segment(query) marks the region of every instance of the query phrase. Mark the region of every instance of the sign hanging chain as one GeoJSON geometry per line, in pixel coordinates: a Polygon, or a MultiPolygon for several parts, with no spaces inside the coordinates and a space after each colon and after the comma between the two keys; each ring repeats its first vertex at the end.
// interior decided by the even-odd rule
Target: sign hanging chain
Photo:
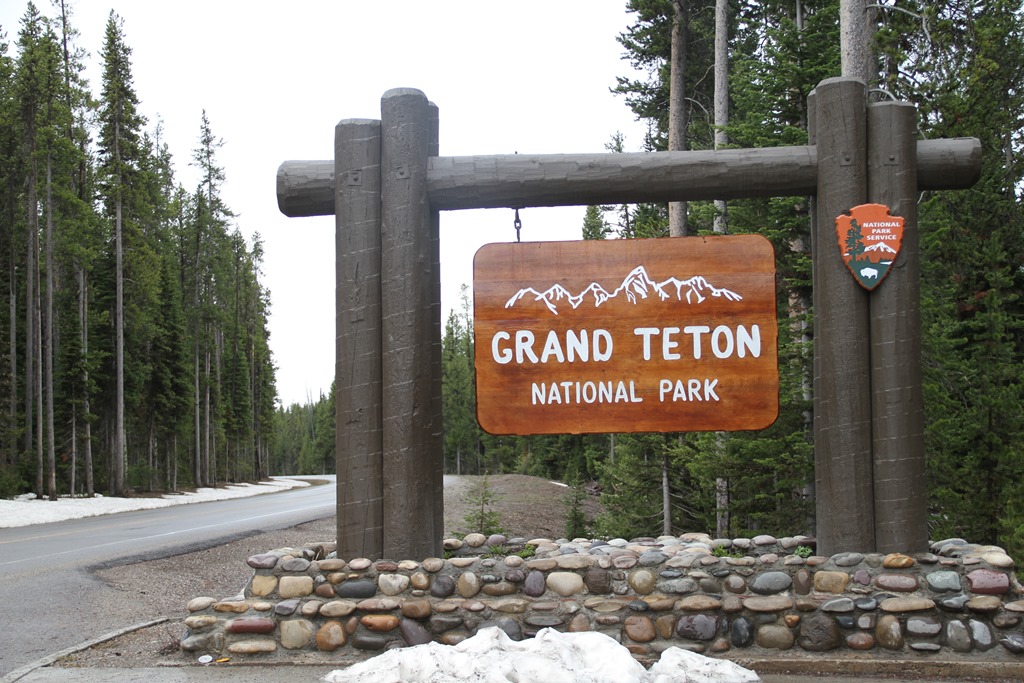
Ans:
{"type": "Polygon", "coordinates": [[[522,222],[519,215],[519,209],[516,207],[513,225],[516,232],[516,242],[519,243],[520,241],[520,233],[522,226],[522,222]]]}

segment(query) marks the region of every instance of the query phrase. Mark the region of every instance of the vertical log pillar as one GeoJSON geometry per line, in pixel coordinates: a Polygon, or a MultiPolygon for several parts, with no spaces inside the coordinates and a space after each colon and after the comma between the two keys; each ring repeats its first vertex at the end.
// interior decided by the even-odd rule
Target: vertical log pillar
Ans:
{"type": "MultiPolygon", "coordinates": [[[[444,463],[443,430],[442,367],[442,346],[441,342],[443,335],[441,299],[440,230],[440,211],[430,207],[432,285],[433,289],[431,304],[433,308],[432,319],[434,327],[431,349],[431,363],[434,380],[431,409],[436,418],[432,437],[437,446],[434,450],[433,478],[434,482],[433,502],[435,534],[438,539],[444,539],[444,500],[443,481],[444,463]]],[[[434,103],[429,103],[430,124],[429,157],[436,157],[440,156],[439,135],[439,109],[434,103]]]]}
{"type": "Polygon", "coordinates": [[[812,244],[815,330],[814,420],[817,536],[819,553],[827,555],[843,551],[874,551],[874,516],[873,503],[868,301],[867,294],[851,276],[839,256],[834,218],[867,200],[866,121],[865,85],[860,81],[841,77],[824,80],[815,90],[818,173],[816,213],[812,244]]]}
{"type": "Polygon", "coordinates": [[[886,102],[868,105],[869,158],[868,163],[868,201],[888,206],[893,214],[905,218],[902,246],[884,282],[870,294],[870,314],[873,465],[875,532],[876,552],[922,552],[927,550],[927,503],[923,438],[924,423],[921,369],[920,272],[919,232],[917,220],[916,109],[909,103],[886,102]]]}
{"type": "Polygon", "coordinates": [[[380,121],[349,118],[340,122],[335,130],[336,254],[336,394],[337,536],[339,557],[381,558],[383,551],[381,343],[381,308],[380,121]]]}
{"type": "Polygon", "coordinates": [[[434,376],[434,344],[439,345],[435,283],[436,241],[432,236],[432,218],[427,191],[427,161],[431,138],[431,115],[428,100],[421,91],[413,89],[392,89],[382,96],[382,236],[383,406],[384,556],[392,559],[421,558],[440,555],[443,520],[436,520],[435,492],[441,488],[442,470],[436,467],[442,445],[437,395],[440,378],[434,376]]]}

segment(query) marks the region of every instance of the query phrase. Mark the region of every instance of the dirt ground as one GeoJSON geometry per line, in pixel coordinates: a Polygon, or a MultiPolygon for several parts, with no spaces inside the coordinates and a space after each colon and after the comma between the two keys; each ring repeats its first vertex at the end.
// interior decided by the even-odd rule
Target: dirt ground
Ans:
{"type": "MultiPolygon", "coordinates": [[[[181,653],[178,646],[183,633],[187,602],[194,597],[207,596],[223,599],[239,594],[253,572],[244,561],[251,555],[279,548],[333,540],[336,534],[335,519],[331,517],[284,530],[258,534],[206,550],[150,561],[96,570],[93,575],[105,584],[107,594],[102,602],[120,615],[125,627],[164,617],[169,618],[166,622],[124,635],[63,659],[57,665],[68,667],[142,667],[191,662],[191,657],[181,653]]],[[[491,509],[498,514],[500,524],[508,537],[545,538],[557,539],[564,535],[567,509],[564,501],[571,489],[542,479],[521,475],[496,475],[487,478],[487,487],[495,496],[491,509]]],[[[464,521],[479,499],[483,477],[465,476],[456,478],[445,487],[445,537],[471,531],[464,521]]],[[[596,497],[589,497],[585,504],[589,519],[593,519],[599,507],[596,497]]]]}

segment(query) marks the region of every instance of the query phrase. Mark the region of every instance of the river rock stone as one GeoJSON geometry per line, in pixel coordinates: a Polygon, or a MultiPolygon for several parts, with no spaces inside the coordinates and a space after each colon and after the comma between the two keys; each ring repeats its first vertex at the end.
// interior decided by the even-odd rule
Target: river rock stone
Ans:
{"type": "Polygon", "coordinates": [[[809,595],[812,585],[811,573],[805,569],[800,569],[794,574],[793,581],[793,590],[798,595],[809,595]]]}
{"type": "Polygon", "coordinates": [[[721,601],[708,595],[691,595],[674,602],[674,607],[679,610],[693,612],[713,612],[718,610],[722,605],[721,601]]]}
{"type": "Polygon", "coordinates": [[[853,612],[855,607],[852,598],[837,598],[824,602],[821,606],[821,610],[824,612],[835,613],[846,613],[853,612]]]}
{"type": "Polygon", "coordinates": [[[356,604],[350,601],[344,600],[336,600],[323,604],[318,612],[323,616],[331,618],[336,617],[342,617],[351,615],[356,610],[356,604]]]}
{"type": "Polygon", "coordinates": [[[246,655],[271,653],[277,651],[277,644],[275,640],[263,638],[265,639],[250,639],[234,642],[228,645],[227,651],[232,654],[246,655]]]}
{"type": "Polygon", "coordinates": [[[656,587],[662,592],[675,595],[693,593],[698,589],[698,585],[694,579],[687,577],[682,578],[657,582],[656,587]]]}
{"type": "Polygon", "coordinates": [[[753,622],[748,617],[738,617],[732,621],[729,632],[730,636],[730,641],[733,646],[743,648],[749,647],[754,641],[754,637],[755,631],[753,622]]]}
{"type": "Polygon", "coordinates": [[[306,648],[313,637],[315,628],[311,621],[304,619],[289,619],[281,622],[279,627],[280,633],[280,641],[282,648],[294,650],[306,648]]]}
{"type": "Polygon", "coordinates": [[[250,556],[247,560],[247,564],[254,569],[273,569],[277,564],[280,559],[278,555],[271,553],[264,553],[250,556]]]}
{"type": "Polygon", "coordinates": [[[569,597],[581,592],[584,587],[584,582],[582,577],[578,574],[574,572],[551,572],[546,579],[546,584],[547,588],[564,597],[569,597]]]}
{"type": "Polygon", "coordinates": [[[274,613],[279,616],[290,616],[298,610],[300,603],[299,599],[293,598],[294,599],[282,600],[273,606],[274,613]]]}
{"type": "Polygon", "coordinates": [[[987,569],[976,569],[966,575],[970,591],[975,594],[998,595],[1003,595],[1009,592],[1010,588],[1010,584],[1009,577],[1006,573],[987,569]]]}
{"type": "Polygon", "coordinates": [[[432,606],[429,600],[420,598],[405,599],[401,604],[401,611],[404,617],[409,619],[422,620],[429,618],[432,613],[432,606]]]}
{"type": "Polygon", "coordinates": [[[912,592],[917,590],[920,585],[916,576],[910,574],[882,573],[876,577],[875,582],[878,587],[884,590],[899,592],[912,592]]]}
{"type": "Polygon", "coordinates": [[[431,573],[435,573],[443,569],[445,561],[440,558],[433,557],[424,559],[421,565],[424,570],[431,573]]]}
{"type": "Polygon", "coordinates": [[[883,560],[883,567],[890,569],[906,569],[914,566],[915,561],[912,557],[899,553],[889,553],[883,560]]]}
{"type": "Polygon", "coordinates": [[[805,650],[813,652],[822,652],[835,649],[841,644],[840,632],[835,621],[825,614],[812,614],[801,620],[799,631],[798,643],[805,650]]]}
{"type": "Polygon", "coordinates": [[[429,630],[418,622],[408,619],[401,619],[399,625],[399,630],[406,643],[411,646],[426,644],[432,641],[433,637],[429,630]]]}
{"type": "Polygon", "coordinates": [[[924,636],[928,637],[938,635],[942,629],[942,623],[937,618],[930,616],[911,616],[906,621],[906,630],[909,635],[916,636],[924,636]]]}
{"type": "Polygon", "coordinates": [[[187,604],[186,611],[195,612],[205,610],[216,604],[217,600],[211,597],[198,597],[190,600],[187,604]]]}
{"type": "MultiPolygon", "coordinates": [[[[364,579],[348,581],[339,585],[334,589],[337,596],[341,598],[363,599],[370,598],[376,595],[377,591],[377,587],[373,581],[364,579]]],[[[282,582],[286,579],[291,577],[283,577],[282,582]]]]}
{"type": "Polygon", "coordinates": [[[430,588],[430,594],[435,597],[440,598],[447,598],[455,594],[456,586],[455,580],[451,576],[445,575],[438,575],[433,577],[430,588]]]}
{"type": "Polygon", "coordinates": [[[278,583],[277,577],[272,575],[262,575],[256,574],[252,579],[250,583],[250,592],[253,596],[262,597],[270,595],[276,590],[278,583]]]}
{"type": "Polygon", "coordinates": [[[966,606],[969,610],[980,613],[990,613],[999,610],[1002,606],[1002,602],[999,597],[990,595],[976,595],[967,602],[966,606]]]}
{"type": "Polygon", "coordinates": [[[656,574],[647,569],[641,569],[630,574],[628,581],[629,586],[637,593],[641,595],[648,595],[653,591],[657,583],[657,578],[656,574]]]}
{"type": "Polygon", "coordinates": [[[262,617],[242,617],[230,620],[225,625],[225,630],[230,633],[253,633],[262,634],[274,632],[275,627],[275,623],[273,619],[262,617]]]}
{"type": "Polygon", "coordinates": [[[388,614],[371,614],[360,617],[360,623],[365,627],[371,631],[378,632],[386,632],[391,631],[398,627],[400,620],[397,616],[388,614]]]}
{"type": "Polygon", "coordinates": [[[970,633],[971,641],[976,649],[983,651],[988,651],[997,645],[991,629],[987,623],[973,619],[968,622],[968,629],[970,633]]]}
{"type": "Polygon", "coordinates": [[[946,625],[946,645],[956,652],[965,653],[970,652],[972,647],[970,635],[965,624],[958,620],[950,620],[946,625]]]}
{"type": "Polygon", "coordinates": [[[845,591],[851,577],[845,572],[840,572],[823,570],[816,572],[813,576],[813,582],[814,590],[826,593],[840,594],[845,591]]]}
{"type": "Polygon", "coordinates": [[[845,640],[847,647],[853,650],[863,651],[870,650],[875,646],[875,639],[870,633],[859,631],[847,636],[845,640]]]}
{"type": "Polygon", "coordinates": [[[894,597],[883,600],[880,604],[881,609],[886,612],[895,613],[923,611],[934,609],[935,603],[931,600],[926,598],[910,597],[894,597]]]}
{"type": "Polygon", "coordinates": [[[756,630],[755,643],[760,647],[768,649],[788,650],[795,644],[795,637],[791,629],[781,625],[770,624],[762,626],[756,630]]]}
{"type": "Polygon", "coordinates": [[[835,555],[831,558],[835,565],[841,567],[848,567],[855,566],[864,561],[865,557],[863,554],[855,552],[843,552],[835,555]]]}
{"type": "Polygon", "coordinates": [[[960,575],[956,572],[945,570],[936,570],[925,575],[925,580],[929,588],[935,592],[951,592],[961,590],[961,586],[960,575]]]}
{"type": "Polygon", "coordinates": [[[676,624],[676,632],[678,636],[689,639],[695,640],[708,641],[713,639],[717,635],[719,626],[719,618],[712,616],[701,614],[694,615],[685,615],[679,618],[676,624]]]}
{"type": "Polygon", "coordinates": [[[779,571],[769,571],[758,575],[749,583],[749,587],[752,592],[762,595],[773,595],[789,589],[792,584],[792,579],[788,573],[779,571]]]}
{"type": "Polygon", "coordinates": [[[961,612],[965,609],[966,605],[969,600],[968,596],[964,594],[957,594],[959,595],[950,596],[939,599],[937,603],[940,608],[946,611],[957,612],[961,612]]]}
{"type": "Polygon", "coordinates": [[[291,572],[305,572],[310,566],[310,561],[303,558],[297,558],[293,557],[285,559],[279,563],[281,570],[291,572]]]}
{"type": "Polygon", "coordinates": [[[588,592],[593,595],[605,595],[612,593],[612,582],[610,573],[606,570],[598,568],[590,568],[584,575],[583,579],[588,592]]]}
{"type": "Polygon", "coordinates": [[[655,629],[659,637],[663,639],[670,639],[673,635],[677,619],[675,615],[669,615],[661,615],[654,620],[655,629]]]}
{"type": "Polygon", "coordinates": [[[998,642],[1003,645],[1006,650],[1014,654],[1020,654],[1024,653],[1024,635],[1017,633],[1006,633],[998,642]]]}
{"type": "Polygon", "coordinates": [[[539,597],[543,595],[547,589],[546,576],[542,571],[534,569],[528,573],[523,584],[523,591],[527,596],[534,597],[539,597]]]}
{"type": "Polygon", "coordinates": [[[875,628],[875,637],[879,646],[885,649],[894,651],[901,650],[905,643],[901,625],[899,619],[895,616],[891,614],[886,614],[879,618],[875,628]]]}
{"type": "Polygon", "coordinates": [[[329,620],[322,625],[317,631],[315,637],[316,648],[325,652],[333,652],[346,644],[347,638],[346,632],[342,624],[336,620],[329,620]]]}
{"type": "Polygon", "coordinates": [[[377,581],[379,590],[386,595],[391,596],[395,596],[404,592],[410,586],[410,577],[399,574],[383,574],[378,577],[377,581]]]}
{"type": "Polygon", "coordinates": [[[363,650],[376,651],[382,650],[387,644],[388,639],[384,636],[372,633],[358,633],[352,636],[351,642],[353,647],[363,650]]]}
{"type": "Polygon", "coordinates": [[[221,619],[212,615],[192,615],[183,620],[186,627],[194,631],[203,631],[221,623],[221,619]]]}
{"type": "Polygon", "coordinates": [[[793,607],[793,602],[790,598],[783,596],[766,596],[762,597],[751,597],[747,598],[743,601],[743,605],[748,609],[754,612],[760,612],[764,613],[785,611],[793,607]]]}

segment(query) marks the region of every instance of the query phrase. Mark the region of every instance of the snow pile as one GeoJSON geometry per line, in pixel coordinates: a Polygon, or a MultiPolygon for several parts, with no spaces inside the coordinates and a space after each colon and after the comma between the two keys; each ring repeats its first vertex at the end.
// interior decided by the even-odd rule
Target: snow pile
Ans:
{"type": "Polygon", "coordinates": [[[594,632],[561,633],[551,629],[542,629],[535,638],[517,642],[512,640],[499,628],[492,627],[481,630],[474,636],[454,646],[446,646],[433,642],[408,648],[395,649],[345,669],[333,671],[323,679],[329,683],[536,683],[753,683],[761,680],[754,672],[728,661],[714,659],[676,648],[669,648],[649,671],[632,658],[628,650],[606,635],[594,632]]]}
{"type": "Polygon", "coordinates": [[[36,500],[34,494],[19,496],[12,500],[0,499],[0,528],[20,527],[35,524],[55,522],[129,511],[167,507],[178,505],[247,497],[310,485],[303,480],[281,477],[275,477],[259,484],[243,484],[231,485],[224,488],[201,488],[196,491],[151,498],[109,498],[98,496],[91,498],[60,498],[56,501],[36,500]]]}

